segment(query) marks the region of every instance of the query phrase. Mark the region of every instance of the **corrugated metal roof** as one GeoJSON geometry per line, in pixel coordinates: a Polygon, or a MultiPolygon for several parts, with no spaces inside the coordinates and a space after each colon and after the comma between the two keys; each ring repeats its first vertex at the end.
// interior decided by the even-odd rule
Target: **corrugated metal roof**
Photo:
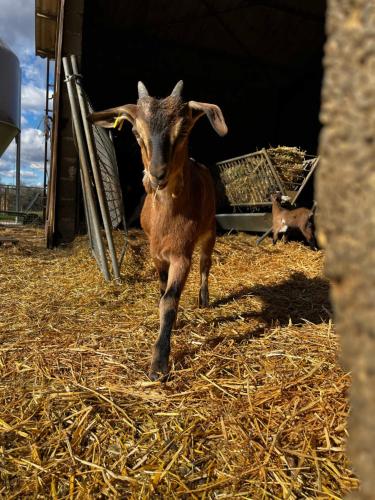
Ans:
{"type": "Polygon", "coordinates": [[[35,0],[35,32],[36,54],[43,57],[55,58],[55,54],[58,14],[59,10],[60,0],[35,0]]]}

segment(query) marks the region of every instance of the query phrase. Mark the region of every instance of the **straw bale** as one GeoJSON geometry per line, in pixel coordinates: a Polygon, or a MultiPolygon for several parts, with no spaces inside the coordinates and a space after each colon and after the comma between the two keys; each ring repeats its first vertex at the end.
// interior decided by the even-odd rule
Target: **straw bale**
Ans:
{"type": "Polygon", "coordinates": [[[345,453],[349,376],[340,369],[337,358],[337,340],[330,314],[327,282],[322,276],[323,255],[297,243],[256,248],[252,237],[242,235],[218,237],[210,284],[212,307],[202,310],[196,309],[199,279],[196,261],[182,297],[177,328],[173,335],[171,377],[167,383],[150,382],[146,376],[152,344],[158,329],[158,285],[142,232],[130,233],[129,249],[122,270],[122,284],[104,283],[87,248],[87,238],[79,238],[74,247],[49,251],[28,240],[12,248],[0,248],[0,398],[0,494],[1,498],[197,498],[274,498],[279,499],[340,498],[358,486],[345,453]]]}

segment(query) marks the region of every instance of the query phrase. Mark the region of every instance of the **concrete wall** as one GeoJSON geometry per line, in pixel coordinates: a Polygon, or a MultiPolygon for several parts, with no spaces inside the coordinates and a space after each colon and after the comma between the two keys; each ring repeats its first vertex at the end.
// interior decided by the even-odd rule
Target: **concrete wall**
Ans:
{"type": "Polygon", "coordinates": [[[361,492],[353,496],[357,498],[370,499],[375,497],[375,265],[375,25],[375,2],[371,0],[329,0],[327,31],[329,37],[326,48],[325,64],[326,68],[321,116],[324,126],[322,134],[320,151],[322,160],[317,182],[318,196],[321,212],[319,228],[319,239],[327,248],[326,273],[332,281],[332,297],[338,334],[342,342],[342,358],[346,368],[352,370],[351,406],[349,449],[355,471],[362,481],[361,492]]]}

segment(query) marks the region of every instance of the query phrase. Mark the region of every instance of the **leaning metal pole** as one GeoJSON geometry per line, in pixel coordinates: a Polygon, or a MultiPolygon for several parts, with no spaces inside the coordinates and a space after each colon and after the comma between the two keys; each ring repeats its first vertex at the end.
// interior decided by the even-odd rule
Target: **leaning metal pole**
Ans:
{"type": "Polygon", "coordinates": [[[91,163],[98,199],[105,232],[108,244],[108,248],[111,259],[113,273],[116,280],[120,280],[119,268],[113,239],[111,223],[101,175],[99,169],[96,150],[93,137],[92,130],[87,118],[88,110],[86,101],[81,84],[76,57],[73,55],[70,57],[72,66],[74,79],[74,83],[78,97],[82,120],[91,163]]]}
{"type": "Polygon", "coordinates": [[[85,190],[88,210],[92,218],[90,222],[92,232],[97,244],[102,272],[106,280],[109,281],[110,277],[101,233],[99,219],[95,204],[89,173],[89,163],[83,139],[83,133],[79,115],[78,107],[75,99],[72,81],[73,75],[71,74],[70,65],[67,57],[63,57],[63,64],[69,99],[71,107],[73,124],[76,136],[82,174],[83,184],[83,190],[85,190]]]}

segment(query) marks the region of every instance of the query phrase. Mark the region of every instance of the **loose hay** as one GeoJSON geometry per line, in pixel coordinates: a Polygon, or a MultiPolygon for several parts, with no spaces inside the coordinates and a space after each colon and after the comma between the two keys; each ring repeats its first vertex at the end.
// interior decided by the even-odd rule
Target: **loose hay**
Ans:
{"type": "Polygon", "coordinates": [[[18,247],[0,250],[1,413],[0,422],[0,496],[8,498],[289,498],[339,498],[357,486],[345,455],[348,375],[342,372],[337,363],[337,340],[330,319],[327,282],[322,277],[322,252],[316,253],[297,243],[256,248],[253,239],[245,235],[219,237],[216,247],[210,287],[212,308],[197,310],[198,278],[196,263],[183,294],[172,349],[172,378],[165,384],[149,382],[146,376],[152,344],[158,328],[158,285],[142,234],[133,232],[123,270],[123,284],[104,284],[83,238],[70,250],[41,251],[28,241],[18,247]]]}
{"type": "Polygon", "coordinates": [[[304,170],[305,152],[296,147],[277,146],[279,147],[267,149],[267,153],[279,176],[283,184],[288,191],[297,191],[304,178],[304,170]]]}

